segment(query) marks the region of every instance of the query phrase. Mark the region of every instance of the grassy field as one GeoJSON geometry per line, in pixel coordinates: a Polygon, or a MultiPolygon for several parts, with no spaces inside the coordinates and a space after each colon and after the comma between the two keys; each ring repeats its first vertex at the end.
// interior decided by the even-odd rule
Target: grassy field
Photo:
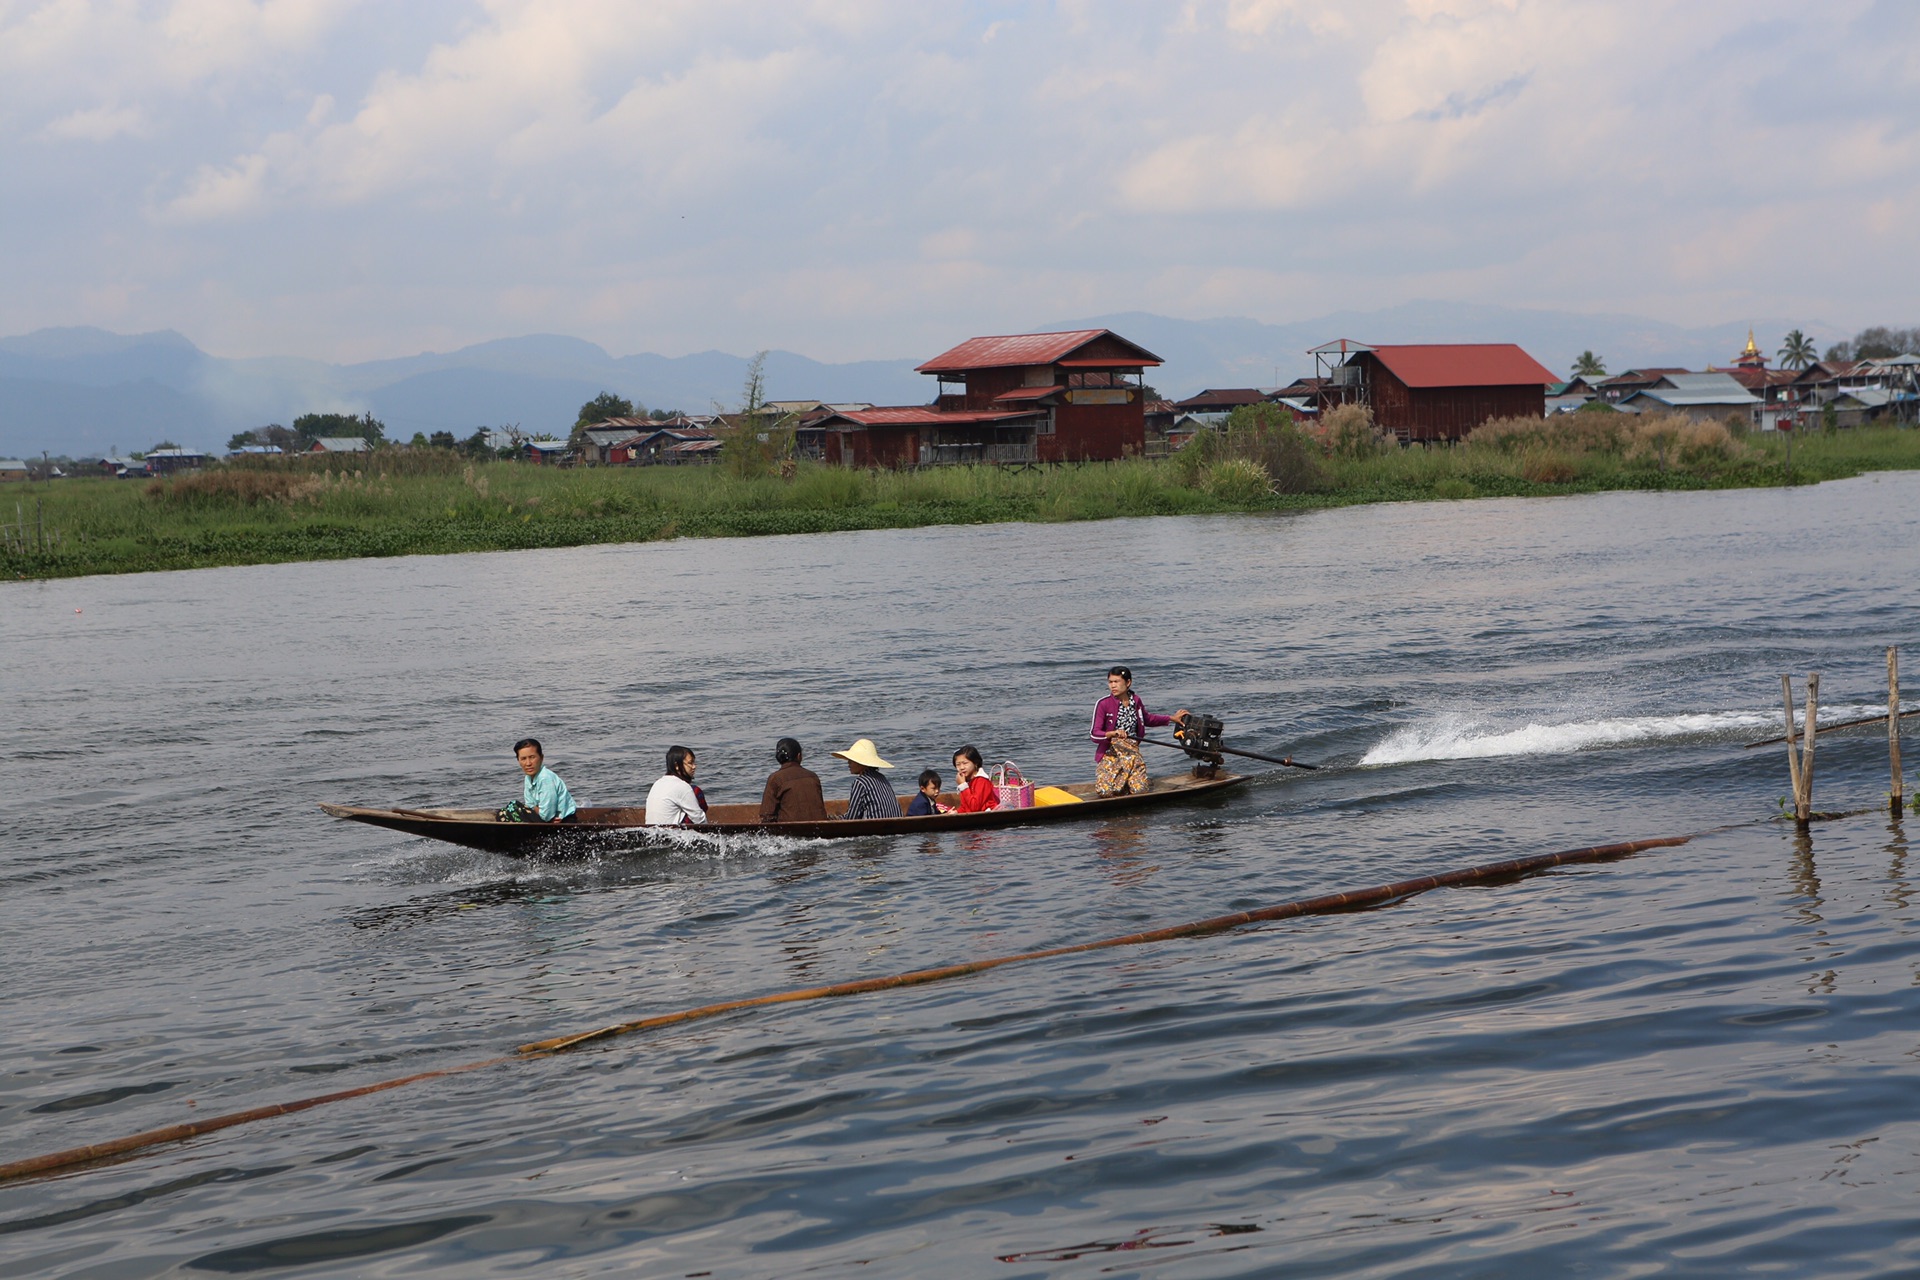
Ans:
{"type": "Polygon", "coordinates": [[[1289,436],[1277,453],[1273,439],[1229,437],[1167,460],[1137,460],[1018,473],[988,467],[877,474],[803,465],[791,476],[739,477],[720,467],[559,470],[502,462],[472,464],[442,451],[389,452],[367,458],[299,460],[273,469],[220,468],[198,475],[152,482],[86,478],[6,486],[0,493],[0,577],[41,578],[303,560],[564,546],[696,536],[740,536],[1004,521],[1069,521],[1129,516],[1299,509],[1384,501],[1559,495],[1623,489],[1682,490],[1810,483],[1875,470],[1920,468],[1920,430],[1876,428],[1796,436],[1791,476],[1780,436],[1691,440],[1677,427],[1669,439],[1641,424],[1639,436],[1624,440],[1617,426],[1550,422],[1477,432],[1466,445],[1430,448],[1348,447],[1320,438],[1289,436]]]}

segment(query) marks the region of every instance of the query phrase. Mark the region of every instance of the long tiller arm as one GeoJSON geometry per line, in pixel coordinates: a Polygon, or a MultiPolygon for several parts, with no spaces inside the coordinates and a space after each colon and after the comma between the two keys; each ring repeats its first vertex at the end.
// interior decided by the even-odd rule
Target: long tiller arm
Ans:
{"type": "Polygon", "coordinates": [[[1141,742],[1183,751],[1197,762],[1196,772],[1218,768],[1222,763],[1222,753],[1305,770],[1317,770],[1320,766],[1298,762],[1289,757],[1282,758],[1224,746],[1221,742],[1224,727],[1223,722],[1216,717],[1192,713],[1174,731],[1180,742],[1170,742],[1142,737],[1141,742]]]}

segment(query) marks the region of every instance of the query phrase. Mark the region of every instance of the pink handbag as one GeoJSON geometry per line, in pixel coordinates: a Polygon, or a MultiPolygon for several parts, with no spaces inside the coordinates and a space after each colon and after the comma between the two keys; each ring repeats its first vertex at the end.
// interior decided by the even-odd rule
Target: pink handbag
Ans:
{"type": "Polygon", "coordinates": [[[992,780],[1002,809],[1021,809],[1034,807],[1034,786],[1025,780],[1015,762],[1008,761],[992,770],[992,780]]]}

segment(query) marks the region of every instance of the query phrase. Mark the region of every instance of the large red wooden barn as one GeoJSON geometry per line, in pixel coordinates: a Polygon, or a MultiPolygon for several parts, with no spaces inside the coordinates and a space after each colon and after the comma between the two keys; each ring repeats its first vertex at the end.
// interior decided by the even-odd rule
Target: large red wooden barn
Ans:
{"type": "Polygon", "coordinates": [[[1156,355],[1108,330],[974,337],[917,368],[939,380],[939,392],[933,405],[844,410],[807,425],[822,432],[821,457],[828,462],[854,466],[901,467],[961,462],[1043,462],[1111,460],[1141,453],[1145,445],[1144,369],[1162,364],[1156,355]]]}
{"type": "Polygon", "coordinates": [[[1326,406],[1352,402],[1368,404],[1379,427],[1393,432],[1403,441],[1458,440],[1489,419],[1518,416],[1543,417],[1546,386],[1559,380],[1515,343],[1371,345],[1339,339],[1312,352],[1333,369],[1321,395],[1326,406]]]}

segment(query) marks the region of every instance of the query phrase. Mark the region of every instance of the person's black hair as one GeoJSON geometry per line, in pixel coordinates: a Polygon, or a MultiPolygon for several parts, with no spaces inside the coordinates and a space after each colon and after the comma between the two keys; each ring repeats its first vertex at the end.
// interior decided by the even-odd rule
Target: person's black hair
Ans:
{"type": "Polygon", "coordinates": [[[937,787],[941,785],[942,776],[938,771],[931,769],[925,769],[919,775],[917,781],[917,789],[923,789],[930,783],[937,787]]]}
{"type": "Polygon", "coordinates": [[[686,761],[697,756],[693,750],[684,746],[676,745],[669,748],[666,754],[666,770],[670,774],[686,781],[686,775],[683,771],[686,761]]]}
{"type": "Polygon", "coordinates": [[[984,764],[981,754],[975,746],[968,744],[958,749],[952,754],[955,759],[962,757],[969,759],[977,769],[984,770],[984,764]]]}
{"type": "Polygon", "coordinates": [[[1109,669],[1108,676],[1119,676],[1130,685],[1133,678],[1130,668],[1124,665],[1115,665],[1109,669]]]}
{"type": "Polygon", "coordinates": [[[783,737],[775,744],[775,756],[776,762],[782,765],[800,761],[803,755],[801,744],[796,740],[790,737],[783,737]]]}
{"type": "Polygon", "coordinates": [[[544,751],[540,742],[534,738],[523,738],[515,744],[513,748],[516,758],[520,750],[531,747],[544,758],[544,751]]]}

